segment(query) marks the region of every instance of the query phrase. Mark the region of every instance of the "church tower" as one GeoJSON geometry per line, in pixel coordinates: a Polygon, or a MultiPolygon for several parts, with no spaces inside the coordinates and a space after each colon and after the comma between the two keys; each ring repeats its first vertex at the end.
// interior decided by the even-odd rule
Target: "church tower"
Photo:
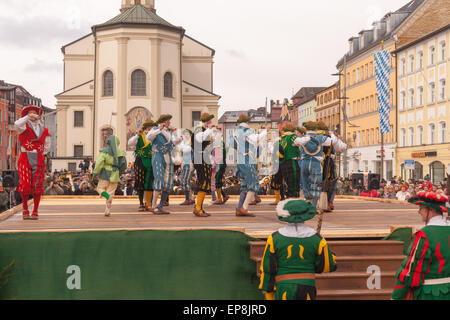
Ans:
{"type": "Polygon", "coordinates": [[[137,4],[140,4],[154,12],[156,12],[154,5],[155,0],[122,0],[122,6],[120,11],[123,12],[137,4]]]}

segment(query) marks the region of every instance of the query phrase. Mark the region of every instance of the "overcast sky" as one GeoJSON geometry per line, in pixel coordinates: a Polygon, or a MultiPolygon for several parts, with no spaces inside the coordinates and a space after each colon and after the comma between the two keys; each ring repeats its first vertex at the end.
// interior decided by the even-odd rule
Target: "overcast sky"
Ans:
{"type": "MultiPolygon", "coordinates": [[[[189,0],[156,0],[157,14],[174,25],[182,26],[188,35],[216,50],[214,69],[214,92],[222,96],[220,114],[228,110],[243,110],[264,106],[266,98],[276,100],[288,99],[303,86],[328,86],[338,79],[330,75],[336,72],[335,64],[348,50],[348,39],[364,29],[370,28],[373,21],[378,20],[390,11],[395,11],[409,0],[189,0]]],[[[63,91],[63,58],[61,47],[91,32],[91,25],[105,22],[120,13],[121,0],[1,0],[0,5],[0,80],[24,86],[32,94],[43,99],[43,105],[54,108],[56,101],[54,95],[63,91]]]]}

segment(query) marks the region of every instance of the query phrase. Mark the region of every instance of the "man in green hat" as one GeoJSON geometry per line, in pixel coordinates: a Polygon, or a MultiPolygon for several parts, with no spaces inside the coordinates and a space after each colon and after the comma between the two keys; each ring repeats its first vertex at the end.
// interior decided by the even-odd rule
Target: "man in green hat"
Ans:
{"type": "Polygon", "coordinates": [[[331,251],[325,239],[320,236],[315,230],[306,226],[304,222],[313,218],[316,214],[316,208],[310,203],[302,200],[289,199],[279,202],[276,208],[278,219],[289,224],[270,235],[267,241],[260,268],[261,272],[259,289],[263,291],[267,300],[316,300],[316,290],[315,273],[321,273],[332,272],[336,270],[336,257],[331,251]]]}
{"type": "Polygon", "coordinates": [[[164,203],[168,201],[169,194],[173,187],[174,181],[173,177],[174,173],[174,167],[172,159],[172,151],[175,145],[181,142],[181,138],[177,137],[173,133],[176,129],[170,126],[170,120],[172,119],[172,115],[164,114],[157,120],[158,127],[152,128],[148,135],[148,138],[151,142],[153,146],[152,155],[152,164],[154,179],[154,189],[152,205],[153,213],[158,215],[171,213],[163,209],[164,203]],[[157,207],[157,202],[160,195],[161,195],[161,202],[157,207]]]}
{"type": "Polygon", "coordinates": [[[194,165],[197,176],[197,197],[195,206],[193,212],[194,215],[198,217],[206,217],[211,216],[203,209],[203,205],[206,194],[211,191],[212,163],[210,155],[212,150],[211,147],[213,140],[212,129],[214,125],[212,121],[215,115],[207,113],[202,113],[200,118],[201,122],[196,127],[192,136],[192,144],[194,148],[194,165]]]}
{"type": "Polygon", "coordinates": [[[450,300],[450,249],[449,245],[450,233],[450,221],[448,217],[443,217],[443,212],[449,213],[446,207],[448,199],[445,195],[432,192],[427,192],[423,191],[418,193],[416,197],[411,198],[407,201],[420,207],[418,212],[426,226],[415,232],[405,258],[396,274],[396,283],[392,295],[392,299],[397,300],[450,300]]]}
{"type": "Polygon", "coordinates": [[[127,167],[126,153],[118,148],[120,143],[119,138],[112,134],[107,140],[107,147],[101,150],[96,162],[93,174],[99,178],[97,189],[97,192],[106,199],[106,203],[105,216],[110,216],[110,212],[114,195],[119,181],[120,181],[120,175],[124,173],[127,167]]]}
{"type": "Polygon", "coordinates": [[[151,202],[153,190],[153,181],[152,158],[152,146],[151,142],[147,136],[152,128],[157,125],[152,121],[144,122],[142,129],[129,139],[128,144],[129,148],[135,148],[135,161],[134,165],[135,171],[135,188],[138,194],[140,204],[139,211],[149,211],[151,207],[151,202]],[[144,195],[145,197],[145,205],[144,202],[144,195]]]}

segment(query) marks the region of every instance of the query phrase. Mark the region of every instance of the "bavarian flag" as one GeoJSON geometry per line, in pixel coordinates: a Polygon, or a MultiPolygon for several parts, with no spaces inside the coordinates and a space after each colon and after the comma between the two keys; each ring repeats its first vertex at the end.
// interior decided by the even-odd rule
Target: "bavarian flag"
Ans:
{"type": "Polygon", "coordinates": [[[374,54],[375,72],[375,77],[379,108],[380,124],[380,130],[381,134],[390,132],[390,54],[389,50],[383,50],[374,54]]]}

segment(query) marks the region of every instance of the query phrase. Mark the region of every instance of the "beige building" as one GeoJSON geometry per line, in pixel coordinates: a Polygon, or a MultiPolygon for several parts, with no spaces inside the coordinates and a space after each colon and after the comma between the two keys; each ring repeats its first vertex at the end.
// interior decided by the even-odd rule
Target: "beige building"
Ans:
{"type": "Polygon", "coordinates": [[[153,0],[122,0],[121,14],[104,23],[92,27],[92,33],[62,47],[64,58],[64,91],[56,95],[58,114],[58,140],[57,157],[52,161],[55,169],[73,169],[75,163],[87,156],[95,158],[109,134],[113,133],[120,138],[122,149],[127,148],[130,162],[133,153],[126,146],[127,141],[144,122],[149,119],[156,120],[162,113],[173,115],[172,126],[179,128],[191,128],[205,111],[216,115],[217,120],[219,96],[213,92],[213,61],[215,53],[213,49],[186,35],[183,28],[172,25],[157,15],[153,0]]]}
{"type": "Polygon", "coordinates": [[[322,121],[327,125],[330,130],[336,130],[339,126],[340,102],[338,89],[337,87],[338,83],[336,83],[331,86],[323,90],[316,93],[316,107],[315,112],[317,121],[322,121]]]}
{"type": "Polygon", "coordinates": [[[447,25],[400,48],[396,51],[396,55],[399,67],[398,78],[399,134],[398,149],[397,153],[399,169],[403,178],[408,179],[412,178],[421,179],[428,175],[433,182],[442,182],[446,176],[447,167],[450,163],[450,137],[447,129],[450,124],[450,106],[449,99],[450,95],[448,83],[450,76],[450,51],[448,47],[450,39],[450,24],[447,25]]]}

